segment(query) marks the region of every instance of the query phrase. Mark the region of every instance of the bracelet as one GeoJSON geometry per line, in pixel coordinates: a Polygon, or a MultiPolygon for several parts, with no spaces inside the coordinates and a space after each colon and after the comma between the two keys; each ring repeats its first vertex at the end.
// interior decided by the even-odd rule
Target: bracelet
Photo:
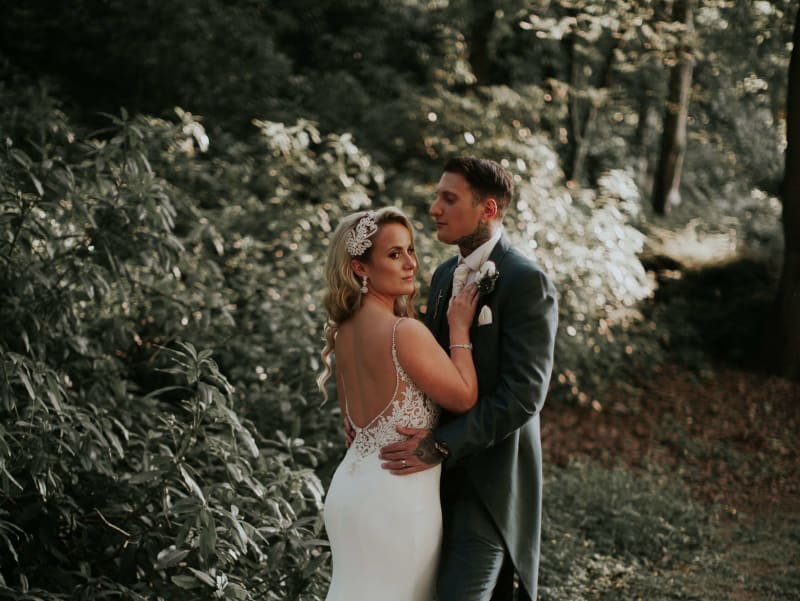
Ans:
{"type": "Polygon", "coordinates": [[[468,350],[472,350],[474,346],[470,343],[466,343],[468,344],[450,344],[449,349],[459,348],[463,348],[468,350]]]}

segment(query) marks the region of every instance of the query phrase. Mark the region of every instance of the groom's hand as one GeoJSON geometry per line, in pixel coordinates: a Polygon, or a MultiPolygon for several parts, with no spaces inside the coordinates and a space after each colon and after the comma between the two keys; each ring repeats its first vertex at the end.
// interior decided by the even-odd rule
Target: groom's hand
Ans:
{"type": "Polygon", "coordinates": [[[423,471],[441,463],[443,459],[442,455],[436,450],[434,438],[431,429],[421,429],[398,426],[397,431],[401,434],[409,437],[407,440],[383,446],[379,456],[384,462],[381,466],[396,475],[407,475],[423,471]]]}

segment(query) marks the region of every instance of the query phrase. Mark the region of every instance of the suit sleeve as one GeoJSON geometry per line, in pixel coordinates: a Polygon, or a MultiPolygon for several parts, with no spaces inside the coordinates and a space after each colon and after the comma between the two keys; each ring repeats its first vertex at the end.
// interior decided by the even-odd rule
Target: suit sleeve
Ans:
{"type": "Polygon", "coordinates": [[[468,412],[437,428],[434,433],[435,438],[447,444],[450,454],[445,466],[449,467],[455,465],[464,458],[488,448],[501,441],[524,424],[543,407],[550,380],[558,315],[555,291],[549,279],[539,271],[530,271],[515,280],[510,287],[512,292],[497,306],[500,312],[499,375],[496,387],[492,392],[480,396],[476,405],[468,412]]]}

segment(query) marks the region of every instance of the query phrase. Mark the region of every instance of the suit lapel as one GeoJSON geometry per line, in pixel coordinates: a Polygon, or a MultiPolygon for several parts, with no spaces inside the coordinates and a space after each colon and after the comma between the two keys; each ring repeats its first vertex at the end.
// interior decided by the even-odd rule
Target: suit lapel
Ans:
{"type": "MultiPolygon", "coordinates": [[[[507,237],[504,233],[493,248],[487,260],[494,262],[500,276],[497,282],[497,286],[503,286],[502,268],[501,264],[511,247],[510,243],[507,237]]],[[[495,304],[492,300],[495,290],[480,297],[478,304],[478,308],[474,319],[470,329],[470,334],[474,339],[480,327],[493,327],[488,325],[482,326],[479,325],[479,318],[481,310],[485,307],[489,307],[492,311],[496,310],[492,308],[495,304]]],[[[497,316],[493,316],[493,321],[496,321],[497,316]]]]}
{"type": "MultiPolygon", "coordinates": [[[[511,247],[510,241],[504,232],[490,254],[489,260],[494,262],[499,272],[500,270],[500,265],[503,259],[511,247]]],[[[502,280],[502,271],[499,279],[502,280]]]]}

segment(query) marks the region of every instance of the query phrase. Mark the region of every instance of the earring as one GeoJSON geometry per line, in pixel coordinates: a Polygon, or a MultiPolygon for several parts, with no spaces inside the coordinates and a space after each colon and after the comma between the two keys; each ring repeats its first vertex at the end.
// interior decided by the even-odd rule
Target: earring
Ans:
{"type": "Polygon", "coordinates": [[[368,279],[366,275],[362,277],[362,282],[361,293],[363,294],[367,294],[368,292],[367,284],[368,280],[368,279]]]}

